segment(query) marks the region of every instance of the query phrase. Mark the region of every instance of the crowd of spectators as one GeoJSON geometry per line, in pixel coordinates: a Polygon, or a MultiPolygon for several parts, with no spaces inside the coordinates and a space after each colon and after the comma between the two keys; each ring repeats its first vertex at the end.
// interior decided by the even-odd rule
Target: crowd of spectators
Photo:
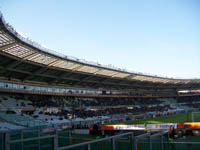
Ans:
{"type": "MultiPolygon", "coordinates": [[[[15,99],[20,99],[29,100],[34,108],[42,108],[42,110],[38,113],[51,116],[60,116],[60,119],[65,118],[65,119],[78,118],[83,118],[103,116],[107,116],[119,114],[126,114],[130,113],[135,115],[146,114],[149,112],[163,112],[172,109],[170,103],[165,103],[164,100],[153,98],[85,98],[57,96],[43,95],[14,95],[15,99]],[[56,108],[60,110],[55,112],[42,111],[48,108],[56,108]]],[[[200,96],[192,96],[188,97],[179,97],[175,99],[175,100],[182,105],[196,108],[200,108],[200,96]]]]}
{"type": "Polygon", "coordinates": [[[63,97],[57,96],[46,96],[42,95],[38,96],[39,95],[32,95],[34,96],[29,96],[29,98],[27,99],[31,100],[33,105],[39,107],[49,106],[52,107],[66,107],[64,106],[71,107],[81,107],[100,106],[109,106],[128,105],[143,105],[156,104],[160,104],[161,102],[160,100],[156,99],[132,98],[83,98],[71,97],[67,97],[61,96],[63,97]]]}
{"type": "Polygon", "coordinates": [[[60,111],[55,113],[41,112],[43,111],[39,112],[42,114],[60,116],[64,116],[65,119],[72,118],[84,118],[102,116],[107,115],[124,114],[131,113],[135,115],[143,114],[148,112],[157,111],[164,111],[170,108],[170,105],[165,104],[164,105],[162,100],[156,99],[145,99],[139,98],[141,99],[121,98],[82,98],[70,97],[48,96],[44,96],[32,95],[34,96],[29,96],[28,99],[32,101],[33,106],[38,107],[56,107],[60,108],[60,111]]]}
{"type": "Polygon", "coordinates": [[[181,97],[177,97],[177,103],[191,103],[200,102],[200,96],[179,96],[181,97]]]}

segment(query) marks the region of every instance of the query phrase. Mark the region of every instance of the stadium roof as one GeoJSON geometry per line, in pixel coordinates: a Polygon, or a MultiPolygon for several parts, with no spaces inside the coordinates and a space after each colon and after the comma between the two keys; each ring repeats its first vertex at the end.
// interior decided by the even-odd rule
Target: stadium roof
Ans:
{"type": "Polygon", "coordinates": [[[25,82],[35,82],[53,84],[58,84],[84,87],[85,86],[96,88],[103,88],[105,87],[110,88],[123,89],[127,88],[131,89],[136,88],[146,88],[187,89],[200,89],[200,79],[178,79],[162,77],[147,75],[140,73],[129,72],[125,70],[106,66],[102,66],[101,64],[96,64],[72,57],[66,56],[63,55],[44,47],[29,39],[24,37],[16,31],[15,31],[13,27],[7,23],[5,21],[1,13],[0,16],[0,70],[0,77],[10,79],[8,80],[15,79],[25,82]]]}

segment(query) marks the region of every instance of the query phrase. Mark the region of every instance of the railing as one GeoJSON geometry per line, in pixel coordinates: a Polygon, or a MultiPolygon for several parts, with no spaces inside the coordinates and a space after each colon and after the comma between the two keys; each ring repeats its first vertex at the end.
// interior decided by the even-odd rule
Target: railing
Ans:
{"type": "MultiPolygon", "coordinates": [[[[129,132],[104,138],[89,141],[75,144],[72,144],[72,142],[68,143],[67,146],[60,146],[59,143],[61,138],[59,134],[63,132],[58,133],[58,130],[52,131],[55,133],[53,134],[48,133],[44,135],[43,134],[40,130],[33,130],[33,132],[37,135],[36,137],[28,138],[24,138],[24,137],[23,133],[28,133],[24,129],[24,132],[19,133],[21,137],[22,138],[13,140],[9,132],[3,133],[1,133],[0,150],[13,150],[11,149],[19,150],[28,149],[28,147],[24,147],[26,142],[33,143],[35,142],[33,141],[38,141],[37,147],[36,149],[40,150],[45,145],[42,145],[42,140],[45,140],[50,139],[51,143],[50,144],[50,149],[57,150],[79,149],[96,150],[96,148],[101,149],[110,150],[118,150],[127,149],[127,144],[129,150],[178,150],[181,148],[182,150],[186,150],[195,148],[199,148],[200,142],[182,142],[184,141],[176,142],[170,142],[168,132],[162,132],[153,134],[151,133],[147,133],[136,136],[134,136],[133,132],[129,132]],[[16,145],[21,146],[20,149],[16,147],[12,147],[16,145]],[[102,146],[103,145],[104,146],[100,148],[97,146],[102,146]],[[5,134],[4,136],[2,135],[5,134]]],[[[72,141],[71,135],[69,133],[69,137],[61,137],[63,138],[69,139],[72,141]]]]}
{"type": "MultiPolygon", "coordinates": [[[[60,150],[77,149],[85,148],[88,150],[92,150],[96,148],[94,147],[101,143],[105,143],[102,145],[108,144],[112,150],[115,150],[120,148],[118,147],[119,143],[123,141],[125,145],[124,146],[128,145],[130,150],[139,150],[137,149],[142,146],[140,145],[146,143],[144,142],[139,141],[142,139],[149,138],[148,142],[146,142],[148,149],[152,150],[153,141],[152,140],[156,138],[159,138],[159,150],[164,150],[164,144],[168,143],[170,143],[163,140],[163,136],[167,134],[168,134],[168,132],[164,132],[153,134],[147,133],[136,136],[134,136],[133,132],[129,132],[104,138],[99,139],[75,144],[70,144],[66,146],[59,146],[59,141],[61,137],[58,135],[63,132],[61,131],[59,134],[58,130],[53,131],[53,134],[48,135],[48,134],[42,136],[43,133],[39,130],[33,132],[37,134],[37,137],[28,138],[24,138],[24,134],[22,133],[27,133],[23,130],[19,133],[21,138],[19,139],[12,140],[11,137],[10,132],[6,132],[5,135],[5,139],[3,145],[5,145],[5,149],[1,149],[4,150],[12,150],[10,145],[14,144],[21,145],[21,149],[24,149],[24,143],[37,141],[40,141],[46,139],[51,139],[52,143],[49,145],[53,145],[52,149],[55,150],[60,150]]],[[[39,142],[38,145],[38,150],[42,147],[41,143],[39,142]]],[[[199,144],[200,142],[198,143],[192,142],[194,143],[186,143],[189,144],[199,144]]],[[[63,137],[66,138],[71,138],[71,134],[69,134],[69,137],[63,137]]],[[[177,144],[177,142],[175,142],[171,144],[177,144]]]]}
{"type": "MultiPolygon", "coordinates": [[[[128,136],[131,136],[132,142],[134,137],[133,134],[133,132],[129,132],[127,133],[121,134],[113,136],[100,139],[87,142],[76,144],[64,147],[59,148],[56,150],[64,150],[71,149],[83,146],[87,146],[88,148],[88,150],[91,150],[91,144],[93,144],[106,141],[111,140],[112,142],[112,150],[115,150],[115,139],[121,137],[130,135],[128,136]]],[[[132,149],[133,147],[133,141],[132,143],[132,149]]]]}

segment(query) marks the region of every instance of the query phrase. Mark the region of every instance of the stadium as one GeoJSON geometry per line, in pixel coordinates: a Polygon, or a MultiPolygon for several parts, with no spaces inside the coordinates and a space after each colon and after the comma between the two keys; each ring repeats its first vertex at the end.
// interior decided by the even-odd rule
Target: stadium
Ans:
{"type": "Polygon", "coordinates": [[[179,79],[148,75],[103,65],[63,55],[44,47],[20,34],[9,24],[4,19],[3,15],[0,13],[0,150],[60,150],[71,149],[106,150],[110,149],[115,150],[130,149],[135,150],[160,149],[164,150],[181,149],[199,149],[200,145],[200,114],[199,110],[200,106],[200,79],[179,79]]]}

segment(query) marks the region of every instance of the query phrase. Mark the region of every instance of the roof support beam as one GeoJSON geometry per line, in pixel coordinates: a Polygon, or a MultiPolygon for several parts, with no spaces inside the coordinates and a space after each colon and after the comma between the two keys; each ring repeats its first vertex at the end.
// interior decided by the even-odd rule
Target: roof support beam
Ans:
{"type": "Polygon", "coordinates": [[[13,68],[22,63],[21,61],[15,61],[11,63],[5,66],[4,65],[4,69],[2,69],[1,73],[4,73],[8,70],[13,68]]]}
{"type": "Polygon", "coordinates": [[[93,76],[89,75],[80,79],[83,80],[87,80],[93,78],[93,76]]]}
{"type": "Polygon", "coordinates": [[[80,78],[80,81],[76,84],[80,84],[85,81],[93,77],[94,76],[88,76],[80,78]]]}
{"type": "Polygon", "coordinates": [[[6,69],[11,69],[22,63],[23,62],[19,61],[16,60],[15,62],[11,63],[4,67],[8,68],[6,69]]]}
{"type": "Polygon", "coordinates": [[[38,53],[35,53],[31,54],[23,58],[25,60],[27,60],[37,55],[38,55],[38,53]]]}
{"type": "Polygon", "coordinates": [[[57,82],[55,81],[60,82],[64,77],[69,76],[73,73],[71,72],[64,72],[62,73],[55,78],[56,79],[51,80],[51,82],[57,82]]]}
{"type": "Polygon", "coordinates": [[[32,75],[25,77],[24,80],[28,80],[33,78],[34,76],[43,72],[47,70],[49,68],[44,67],[46,68],[41,67],[40,69],[36,70],[33,72],[32,71],[32,75]]]}
{"type": "Polygon", "coordinates": [[[1,51],[8,48],[15,46],[16,44],[14,41],[13,43],[7,44],[3,46],[0,47],[0,51],[1,51]]]}
{"type": "Polygon", "coordinates": [[[41,68],[36,70],[33,72],[31,72],[35,75],[42,73],[48,69],[47,67],[41,67],[41,68]]]}

